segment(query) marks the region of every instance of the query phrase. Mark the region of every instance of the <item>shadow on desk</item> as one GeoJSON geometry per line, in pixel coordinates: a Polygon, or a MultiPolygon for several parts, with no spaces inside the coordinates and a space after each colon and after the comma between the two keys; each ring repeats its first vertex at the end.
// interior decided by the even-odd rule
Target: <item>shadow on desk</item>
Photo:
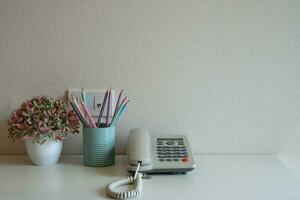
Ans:
{"type": "Polygon", "coordinates": [[[1,155],[0,164],[3,166],[20,165],[27,166],[35,166],[26,155],[1,155]]]}
{"type": "Polygon", "coordinates": [[[105,167],[93,167],[85,166],[83,163],[83,157],[80,155],[73,156],[67,155],[69,156],[62,156],[58,164],[59,165],[67,167],[68,166],[76,166],[80,167],[83,171],[87,173],[91,172],[92,173],[96,173],[100,175],[114,177],[123,177],[124,175],[128,175],[128,173],[126,170],[125,162],[123,157],[121,156],[116,156],[116,162],[114,165],[105,167]]]}
{"type": "Polygon", "coordinates": [[[125,164],[124,159],[120,157],[116,158],[116,162],[115,165],[106,167],[94,167],[84,166],[83,163],[83,159],[81,155],[76,155],[72,156],[68,155],[62,155],[57,163],[53,165],[43,166],[39,166],[32,164],[32,163],[27,155],[4,155],[6,156],[1,156],[0,163],[1,166],[5,166],[9,167],[18,166],[35,167],[40,169],[45,168],[56,170],[72,170],[76,169],[80,172],[85,173],[88,175],[95,175],[95,176],[99,175],[113,177],[117,177],[115,178],[122,177],[128,174],[125,164]]]}

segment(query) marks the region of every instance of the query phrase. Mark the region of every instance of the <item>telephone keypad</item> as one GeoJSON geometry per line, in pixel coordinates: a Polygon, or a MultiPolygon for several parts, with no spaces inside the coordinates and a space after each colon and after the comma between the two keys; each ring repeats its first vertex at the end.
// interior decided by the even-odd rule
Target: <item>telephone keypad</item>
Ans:
{"type": "Polygon", "coordinates": [[[185,146],[183,138],[158,138],[156,139],[157,149],[156,147],[157,153],[157,157],[160,159],[157,159],[161,162],[167,161],[168,162],[177,162],[182,161],[183,158],[187,158],[188,156],[186,146],[185,146]]]}

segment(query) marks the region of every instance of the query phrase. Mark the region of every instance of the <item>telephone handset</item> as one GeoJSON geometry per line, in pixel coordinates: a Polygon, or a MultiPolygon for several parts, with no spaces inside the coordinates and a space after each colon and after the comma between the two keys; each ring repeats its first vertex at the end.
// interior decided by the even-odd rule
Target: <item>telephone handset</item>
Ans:
{"type": "Polygon", "coordinates": [[[136,166],[140,161],[142,167],[144,165],[149,165],[151,161],[150,158],[150,142],[149,131],[146,129],[137,128],[130,130],[130,131],[127,144],[128,164],[136,166]]]}
{"type": "Polygon", "coordinates": [[[192,170],[196,167],[195,163],[193,159],[191,149],[187,137],[183,135],[176,135],[154,136],[150,136],[149,131],[143,128],[136,128],[129,131],[127,150],[128,158],[128,165],[127,167],[128,171],[133,172],[135,171],[139,162],[140,162],[140,166],[139,171],[145,173],[149,174],[162,173],[171,173],[176,174],[181,173],[185,173],[192,170]]]}
{"type": "Polygon", "coordinates": [[[107,187],[106,193],[111,197],[118,199],[125,199],[134,198],[138,196],[142,189],[142,173],[150,174],[153,173],[171,173],[175,174],[180,173],[185,173],[194,169],[196,166],[193,159],[191,150],[186,136],[182,135],[166,136],[150,136],[149,131],[143,128],[137,128],[130,130],[127,145],[128,163],[127,170],[130,172],[135,172],[134,176],[129,176],[111,183],[107,187]],[[116,191],[115,188],[127,184],[134,184],[133,190],[122,192],[116,191]]]}

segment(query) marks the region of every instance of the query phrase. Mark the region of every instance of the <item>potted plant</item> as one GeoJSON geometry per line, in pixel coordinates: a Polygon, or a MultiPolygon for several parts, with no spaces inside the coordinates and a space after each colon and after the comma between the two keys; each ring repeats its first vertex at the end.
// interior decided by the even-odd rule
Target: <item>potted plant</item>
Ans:
{"type": "Polygon", "coordinates": [[[24,102],[19,109],[13,112],[8,122],[8,137],[13,140],[18,139],[24,139],[25,141],[26,150],[32,162],[37,165],[48,165],[55,164],[59,159],[62,149],[62,141],[69,135],[78,133],[79,125],[79,121],[75,113],[69,109],[65,101],[48,97],[40,96],[24,102]]]}

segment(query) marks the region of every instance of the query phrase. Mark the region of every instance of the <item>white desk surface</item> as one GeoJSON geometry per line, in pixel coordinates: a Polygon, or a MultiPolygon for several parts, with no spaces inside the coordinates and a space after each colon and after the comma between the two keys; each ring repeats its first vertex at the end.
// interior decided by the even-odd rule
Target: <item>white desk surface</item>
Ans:
{"type": "MultiPolygon", "coordinates": [[[[149,180],[143,180],[144,187],[141,195],[139,199],[151,200],[155,199],[184,200],[196,199],[203,200],[292,200],[300,199],[300,179],[286,167],[277,156],[273,155],[193,155],[198,167],[195,170],[185,175],[155,175],[149,180]]],[[[92,200],[107,199],[105,192],[105,188],[108,183],[114,180],[127,175],[125,167],[126,161],[125,156],[117,156],[116,165],[109,167],[100,168],[86,167],[82,165],[82,156],[62,156],[58,164],[50,166],[36,166],[32,165],[26,156],[0,156],[0,200],[61,200],[92,200]]]]}

